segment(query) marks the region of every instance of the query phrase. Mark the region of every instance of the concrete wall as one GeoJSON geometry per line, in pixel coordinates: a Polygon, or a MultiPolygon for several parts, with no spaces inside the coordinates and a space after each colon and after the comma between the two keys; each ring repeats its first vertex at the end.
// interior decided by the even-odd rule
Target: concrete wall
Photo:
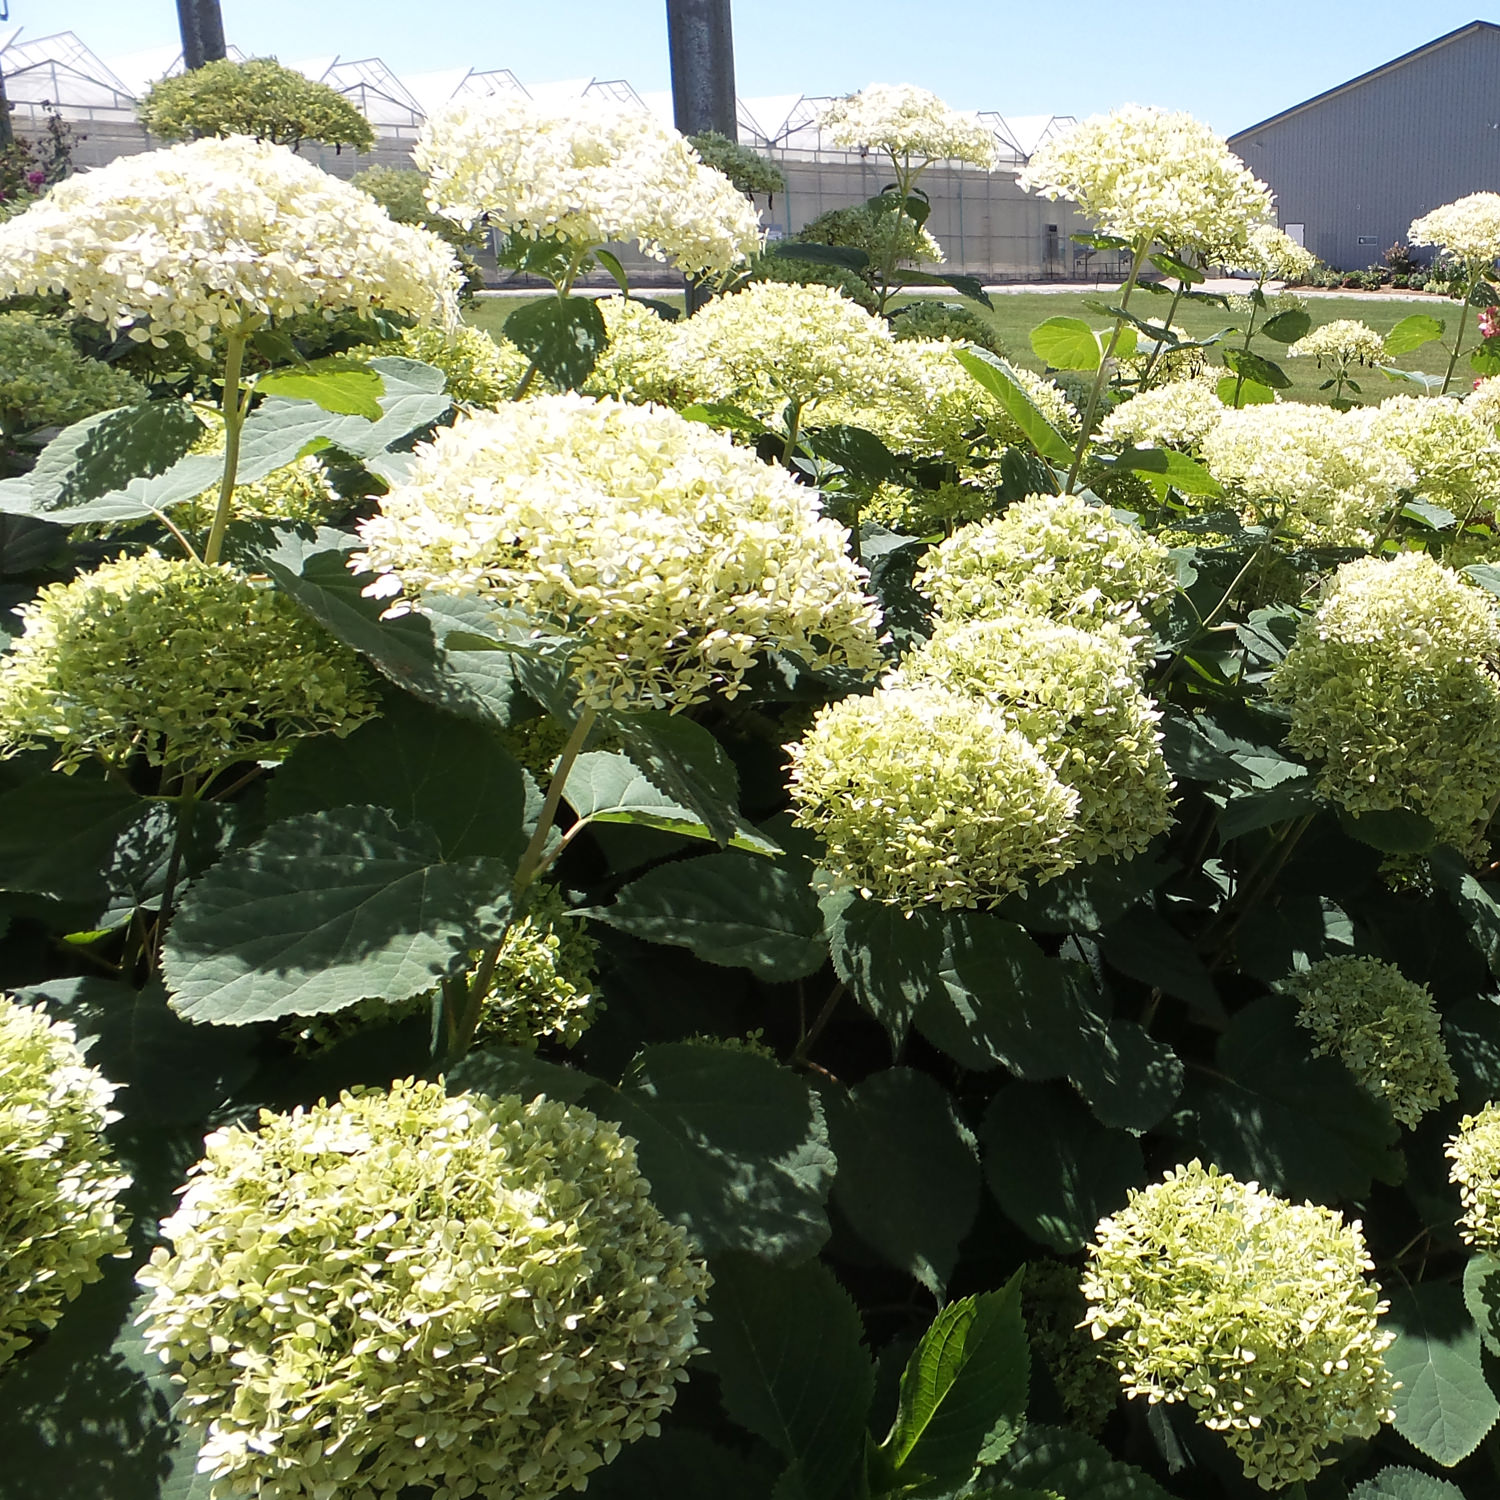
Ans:
{"type": "Polygon", "coordinates": [[[1231,146],[1276,195],[1279,223],[1305,225],[1305,245],[1332,266],[1356,270],[1378,261],[1389,246],[1404,239],[1413,218],[1473,191],[1500,191],[1500,28],[1486,26],[1465,31],[1268,123],[1230,138],[1231,146]]]}

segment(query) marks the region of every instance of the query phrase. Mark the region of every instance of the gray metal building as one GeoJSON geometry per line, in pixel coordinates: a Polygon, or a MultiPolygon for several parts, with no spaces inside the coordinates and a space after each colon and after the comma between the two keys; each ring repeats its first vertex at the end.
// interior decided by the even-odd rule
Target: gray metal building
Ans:
{"type": "Polygon", "coordinates": [[[1377,262],[1392,243],[1405,240],[1410,221],[1429,210],[1475,191],[1500,191],[1500,25],[1478,20],[1230,137],[1230,146],[1276,194],[1279,224],[1331,266],[1356,270],[1377,262]]]}

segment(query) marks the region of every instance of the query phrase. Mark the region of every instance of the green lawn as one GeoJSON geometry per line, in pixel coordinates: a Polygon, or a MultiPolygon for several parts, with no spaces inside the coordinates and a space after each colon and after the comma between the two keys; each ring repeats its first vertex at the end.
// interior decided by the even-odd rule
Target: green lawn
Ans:
{"type": "MultiPolygon", "coordinates": [[[[993,295],[993,309],[967,303],[996,328],[1011,358],[1036,370],[1044,369],[1029,347],[1028,334],[1036,325],[1051,317],[1081,317],[1096,327],[1105,327],[1108,319],[1083,307],[1085,299],[1110,301],[1110,293],[1022,293],[993,295]]],[[[1340,319],[1358,319],[1382,334],[1412,313],[1424,313],[1447,321],[1450,333],[1456,325],[1458,304],[1434,298],[1408,301],[1354,295],[1306,299],[1314,327],[1340,319]]],[[[1329,395],[1316,389],[1327,375],[1310,360],[1285,358],[1281,347],[1257,337],[1251,348],[1281,364],[1294,383],[1283,394],[1286,399],[1321,402],[1329,395]]],[[[1203,338],[1233,323],[1233,316],[1212,305],[1181,303],[1173,320],[1190,334],[1203,338]]],[[[473,303],[467,314],[470,323],[498,335],[507,316],[529,299],[495,298],[473,303]]],[[[1398,392],[1415,393],[1416,387],[1389,379],[1378,371],[1356,372],[1365,400],[1373,403],[1398,392]]],[[[1435,342],[1394,361],[1404,368],[1440,374],[1446,369],[1447,353],[1435,342]]],[[[1141,316],[1165,316],[1167,298],[1139,296],[1141,316]]],[[[1465,359],[1461,358],[1453,389],[1460,395],[1474,379],[1465,359]]],[[[663,293],[662,299],[681,306],[681,294],[663,293]]],[[[1464,342],[1471,348],[1475,340],[1472,321],[1464,342]]]]}

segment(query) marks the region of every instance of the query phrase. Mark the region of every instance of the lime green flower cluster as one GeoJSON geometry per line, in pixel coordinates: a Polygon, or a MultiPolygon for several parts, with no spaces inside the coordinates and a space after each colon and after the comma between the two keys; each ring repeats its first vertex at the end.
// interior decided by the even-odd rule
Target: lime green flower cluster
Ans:
{"type": "Polygon", "coordinates": [[[1288,980],[1286,986],[1299,1003],[1298,1023],[1315,1034],[1314,1055],[1336,1055],[1367,1091],[1386,1101],[1398,1122],[1414,1128],[1422,1115],[1457,1096],[1457,1086],[1429,988],[1406,979],[1395,966],[1370,957],[1342,956],[1323,960],[1288,980]]]}
{"type": "Polygon", "coordinates": [[[690,371],[684,369],[675,356],[677,326],[637,300],[612,296],[599,301],[609,340],[599,353],[585,386],[587,393],[637,403],[651,402],[676,408],[697,400],[690,371]]]}
{"type": "Polygon", "coordinates": [[[1500,425],[1500,375],[1477,381],[1473,389],[1463,400],[1463,404],[1473,417],[1491,431],[1500,425]]]}
{"type": "Polygon", "coordinates": [[[512,1500],[578,1488],[625,1443],[654,1434],[697,1341],[698,1304],[710,1280],[684,1233],[653,1208],[630,1142],[585,1110],[544,1099],[445,1093],[441,1085],[409,1080],[286,1114],[262,1112],[258,1132],[235,1126],[210,1133],[176,1211],[161,1227],[171,1248],[158,1247],[137,1278],[152,1294],[143,1317],[148,1347],[175,1366],[187,1421],[207,1430],[198,1465],[228,1492],[276,1495],[281,1500],[393,1500],[409,1486],[432,1486],[437,1495],[512,1500]]]}
{"type": "Polygon", "coordinates": [[[125,1224],[117,1202],[130,1179],[121,1175],[103,1136],[104,1128],[117,1117],[109,1108],[115,1089],[85,1062],[71,1024],[50,1022],[42,1007],[27,1007],[0,995],[0,1366],[29,1344],[35,1327],[54,1327],[65,1303],[76,1297],[84,1284],[99,1280],[98,1261],[126,1252],[125,1224]]]}
{"type": "Polygon", "coordinates": [[[995,504],[990,494],[975,483],[943,482],[932,489],[918,489],[891,482],[880,483],[860,508],[861,519],[875,522],[905,535],[920,537],[951,534],[955,528],[988,517],[995,504]]]}
{"type": "Polygon", "coordinates": [[[1401,493],[1415,480],[1407,460],[1371,432],[1372,415],[1366,408],[1342,412],[1331,407],[1279,401],[1227,411],[1201,441],[1202,461],[1231,495],[1249,524],[1275,524],[1281,532],[1311,545],[1371,547],[1401,493]]]}
{"type": "Polygon", "coordinates": [[[1131,631],[1175,586],[1166,548],[1152,537],[1077,496],[1030,496],[1009,508],[999,520],[964,527],[928,554],[918,575],[917,584],[931,596],[944,619],[954,623],[1019,611],[1053,617],[1086,627],[1110,620],[1131,631]]]}
{"type": "Polygon", "coordinates": [[[1380,1289],[1365,1276],[1373,1267],[1357,1220],[1346,1225],[1340,1213],[1310,1203],[1299,1206],[1195,1161],[1166,1173],[1163,1181],[1131,1194],[1126,1208],[1100,1222],[1082,1285],[1094,1338],[1106,1339],[1126,1393],[1153,1403],[1187,1401],[1203,1425],[1222,1434],[1249,1477],[1267,1490],[1307,1481],[1332,1460],[1320,1451],[1351,1437],[1370,1438],[1390,1419],[1392,1385],[1381,1356],[1395,1335],[1379,1329],[1380,1289]]]}
{"type": "Polygon", "coordinates": [[[99,412],[147,400],[148,392],[137,380],[112,366],[83,356],[63,330],[25,312],[0,314],[0,433],[22,433],[45,427],[64,426],[99,412]]]}
{"type": "Polygon", "coordinates": [[[870,675],[879,665],[879,607],[862,591],[865,575],[846,555],[847,532],[822,514],[816,493],[721,434],[668,410],[571,395],[546,396],[463,418],[421,451],[408,481],[395,486],[359,530],[370,551],[356,564],[381,575],[366,591],[377,598],[431,592],[490,597],[527,614],[539,625],[576,636],[572,668],[587,707],[681,710],[719,690],[733,697],[759,654],[777,648],[796,652],[814,664],[839,664],[870,675]]]}
{"type": "Polygon", "coordinates": [[[1078,793],[1076,809],[1066,848],[1077,862],[1134,855],[1172,824],[1172,778],[1162,753],[1158,711],[1143,689],[1132,640],[1111,622],[1088,631],[1038,615],[1012,614],[941,628],[932,640],[905,660],[898,678],[911,684],[924,681],[985,702],[1026,738],[1063,784],[1078,793]]]}
{"type": "Polygon", "coordinates": [[[1447,1142],[1446,1153],[1451,1161],[1450,1179],[1459,1189],[1464,1212],[1457,1225],[1464,1242],[1487,1254],[1500,1253],[1500,1106],[1491,1100],[1477,1115],[1464,1115],[1457,1134],[1447,1142]]]}
{"type": "Polygon", "coordinates": [[[1032,1355],[1043,1365],[1073,1425],[1096,1436],[1116,1407],[1119,1397],[1119,1382],[1113,1365],[1104,1355],[1103,1348],[1086,1333],[1088,1306],[1079,1285],[1080,1271],[1054,1259],[1027,1262],[1021,1290],[1022,1311],[1032,1355]]]}
{"type": "MultiPolygon", "coordinates": [[[[848,423],[872,431],[893,450],[936,459],[965,471],[972,469],[976,443],[998,446],[1023,444],[1027,441],[1014,419],[961,365],[955,356],[966,346],[946,339],[899,338],[894,341],[888,369],[860,385],[851,381],[819,405],[818,420],[821,424],[848,423]]],[[[1051,381],[1026,369],[1006,364],[1007,373],[1053,426],[1066,433],[1076,430],[1079,416],[1063,391],[1051,381]]]]}
{"type": "Polygon", "coordinates": [[[279,759],[303,736],[324,733],[346,734],[376,711],[370,674],[351,650],[335,642],[287,597],[226,567],[146,554],[107,562],[65,584],[50,585],[19,610],[25,633],[0,661],[0,755],[53,743],[59,768],[71,770],[93,755],[121,769],[138,757],[170,774],[206,776],[237,761],[279,759]]]}
{"type": "Polygon", "coordinates": [[[1035,748],[1009,723],[1005,714],[976,699],[925,683],[848,697],[821,710],[804,740],[787,747],[792,759],[791,792],[800,825],[815,829],[826,842],[825,865],[868,897],[910,909],[927,903],[947,908],[988,905],[1025,888],[1027,877],[1045,881],[1071,867],[1077,858],[1066,848],[1077,810],[1078,793],[1063,785],[1035,748]]]}
{"type": "MultiPolygon", "coordinates": [[[[421,361],[444,372],[447,392],[460,407],[493,408],[512,399],[529,366],[529,358],[510,340],[492,338],[481,330],[461,324],[455,328],[415,327],[403,330],[397,338],[381,344],[357,346],[342,357],[363,361],[382,356],[399,356],[421,361]]],[[[539,389],[532,383],[538,394],[547,389],[544,383],[539,389]]]]}
{"type": "Polygon", "coordinates": [[[1459,518],[1466,518],[1477,510],[1492,511],[1500,502],[1500,442],[1493,427],[1481,419],[1473,402],[1462,402],[1450,397],[1396,397],[1388,399],[1369,413],[1369,429],[1375,439],[1401,455],[1411,465],[1418,495],[1452,509],[1459,518]]]}
{"type": "Polygon", "coordinates": [[[1101,441],[1111,444],[1170,448],[1188,452],[1195,451],[1227,410],[1217,395],[1216,381],[1206,374],[1195,378],[1171,381],[1136,395],[1111,411],[1098,428],[1101,441]]]}
{"type": "MultiPolygon", "coordinates": [[[[482,1006],[475,1040],[534,1050],[540,1040],[551,1039],[566,1047],[577,1043],[595,1017],[594,976],[598,943],[587,933],[586,923],[567,914],[568,903],[555,885],[537,881],[525,893],[525,909],[508,928],[500,945],[492,985],[482,1006]]],[[[300,1050],[311,1051],[326,1047],[370,1025],[386,1024],[425,1012],[433,1003],[430,993],[393,1005],[378,998],[362,1001],[345,1011],[309,1019],[297,1028],[294,1039],[300,1050]]]]}
{"type": "Polygon", "coordinates": [[[1291,709],[1287,743],[1320,763],[1319,788],[1326,797],[1353,813],[1409,808],[1431,819],[1439,838],[1475,855],[1482,853],[1490,806],[1500,789],[1500,615],[1490,597],[1424,553],[1404,553],[1390,560],[1367,558],[1344,564],[1331,579],[1319,609],[1301,624],[1293,647],[1273,671],[1268,687],[1272,700],[1291,709]]]}

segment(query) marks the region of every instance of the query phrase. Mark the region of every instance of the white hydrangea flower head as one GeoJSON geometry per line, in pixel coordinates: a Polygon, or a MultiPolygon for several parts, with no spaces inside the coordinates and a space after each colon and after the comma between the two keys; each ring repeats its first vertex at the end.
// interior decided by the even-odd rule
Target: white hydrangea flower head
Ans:
{"type": "Polygon", "coordinates": [[[1407,552],[1390,559],[1364,558],[1342,565],[1330,581],[1318,610],[1300,625],[1293,647],[1273,671],[1267,688],[1272,700],[1291,709],[1287,743],[1321,764],[1317,783],[1322,794],[1354,814],[1401,808],[1415,810],[1431,820],[1440,838],[1472,853],[1482,851],[1489,804],[1500,791],[1500,616],[1491,597],[1425,553],[1407,552]]]}
{"type": "Polygon", "coordinates": [[[643,253],[694,275],[720,277],[750,258],[760,246],[758,211],[723,173],[706,166],[686,138],[646,110],[625,109],[604,100],[584,97],[550,108],[517,93],[455,103],[427,118],[414,151],[416,165],[429,174],[428,199],[433,211],[468,228],[479,221],[521,238],[559,240],[580,253],[612,241],[634,241],[643,253]]]}
{"type": "Polygon", "coordinates": [[[1476,507],[1489,510],[1500,504],[1500,436],[1483,419],[1483,406],[1451,397],[1394,396],[1369,411],[1369,429],[1377,441],[1399,453],[1413,468],[1415,488],[1423,498],[1435,500],[1463,516],[1476,507]]]}
{"type": "Polygon", "coordinates": [[[229,568],[148,554],[116,558],[63,584],[50,585],[18,610],[25,632],[0,662],[0,755],[45,746],[56,749],[58,767],[70,770],[93,756],[122,769],[139,757],[174,774],[209,775],[241,760],[281,760],[301,737],[319,733],[347,734],[376,711],[372,678],[358,657],[305,615],[290,598],[229,568]]]}
{"type": "Polygon", "coordinates": [[[995,133],[974,116],[952,109],[933,93],[911,85],[872,84],[859,92],[835,101],[825,108],[819,124],[829,129],[834,143],[842,148],[878,150],[903,163],[954,160],[993,170],[997,155],[995,133]]]}
{"type": "Polygon", "coordinates": [[[598,354],[584,389],[590,394],[639,403],[651,402],[679,408],[697,399],[694,373],[675,354],[679,325],[663,318],[639,301],[621,296],[609,296],[597,302],[604,319],[609,341],[598,354]]]}
{"type": "Polygon", "coordinates": [[[926,555],[915,579],[948,624],[1018,612],[1028,612],[1086,626],[1112,621],[1139,636],[1142,617],[1176,588],[1167,549],[1152,536],[1077,496],[1035,496],[1012,505],[999,519],[963,527],[926,555]]]}
{"type": "Polygon", "coordinates": [[[869,898],[911,910],[930,904],[945,908],[986,906],[1071,869],[1077,858],[1071,847],[1079,794],[1063,784],[1034,747],[985,701],[926,684],[847,697],[820,710],[803,741],[787,746],[792,762],[790,789],[798,825],[814,829],[825,841],[824,868],[869,898]]]}
{"type": "Polygon", "coordinates": [[[1251,295],[1231,293],[1227,298],[1229,311],[1237,318],[1249,319],[1253,311],[1258,325],[1286,311],[1308,311],[1307,299],[1295,291],[1283,289],[1269,292],[1262,290],[1261,303],[1257,303],[1251,295]]]}
{"type": "Polygon", "coordinates": [[[728,403],[763,418],[779,419],[788,403],[798,405],[805,418],[821,401],[842,392],[858,403],[871,394],[903,389],[907,372],[888,324],[828,286],[756,281],[733,295],[717,298],[687,321],[673,327],[672,357],[679,383],[690,386],[700,399],[728,403]]]}
{"type": "Polygon", "coordinates": [[[109,1107],[115,1090],[85,1059],[72,1024],[50,1021],[42,1006],[28,1007],[0,994],[0,1253],[0,1367],[29,1344],[35,1329],[55,1327],[64,1305],[86,1284],[100,1279],[99,1260],[126,1253],[125,1220],[117,1202],[130,1180],[121,1174],[102,1133],[117,1116],[109,1107]]]}
{"type": "Polygon", "coordinates": [[[73,314],[126,330],[132,338],[164,345],[166,334],[180,333],[197,353],[208,355],[213,336],[259,318],[319,312],[394,312],[445,325],[457,322],[456,267],[450,247],[428,230],[395,223],[369,195],[315,167],[285,147],[239,137],[205,139],[125,157],[67,178],[25,212],[0,224],[0,296],[67,293],[73,314]]]}
{"type": "Polygon", "coordinates": [[[1098,436],[1101,442],[1122,446],[1165,447],[1187,452],[1195,451],[1227,410],[1217,394],[1217,380],[1206,375],[1183,380],[1175,380],[1135,395],[1110,412],[1099,426],[1098,436]]]}
{"type": "Polygon", "coordinates": [[[585,1110],[546,1099],[444,1093],[441,1084],[407,1081],[285,1114],[262,1111],[258,1131],[236,1126],[212,1131],[158,1247],[137,1278],[152,1296],[142,1316],[148,1346],[175,1367],[187,1421],[207,1431],[197,1467],[215,1478],[215,1495],[254,1493],[295,1500],[340,1496],[393,1500],[408,1486],[432,1486],[436,1495],[515,1500],[577,1488],[625,1444],[655,1433],[697,1342],[698,1307],[711,1279],[682,1231],[654,1209],[631,1142],[585,1110]]]}
{"type": "Polygon", "coordinates": [[[1446,1153],[1451,1162],[1450,1181],[1459,1188],[1463,1211],[1458,1226],[1462,1240],[1483,1254],[1500,1255],[1500,1105],[1491,1100],[1477,1115],[1464,1115],[1457,1134],[1447,1142],[1446,1153]]]}
{"type": "Polygon", "coordinates": [[[1309,1203],[1297,1205],[1196,1161],[1166,1172],[1162,1181],[1130,1194],[1126,1207],[1099,1223],[1082,1284],[1094,1336],[1108,1343],[1126,1395],[1156,1403],[1188,1402],[1201,1424],[1222,1434],[1249,1477],[1268,1490],[1311,1479],[1334,1458],[1321,1451],[1352,1437],[1369,1438],[1392,1419],[1392,1383],[1381,1356],[1395,1336],[1376,1322],[1387,1307],[1367,1273],[1374,1268],[1357,1220],[1346,1224],[1341,1213],[1309,1203]]]}
{"type": "Polygon", "coordinates": [[[1413,245],[1437,245],[1458,259],[1472,266],[1488,264],[1500,256],[1500,193],[1480,192],[1465,196],[1415,219],[1409,227],[1407,239],[1413,245]]]}
{"type": "Polygon", "coordinates": [[[1300,283],[1316,266],[1319,258],[1293,240],[1282,230],[1267,222],[1253,226],[1236,260],[1238,269],[1249,271],[1262,277],[1300,283]]]}
{"type": "Polygon", "coordinates": [[[1080,862],[1132,857],[1172,825],[1172,778],[1161,749],[1160,713],[1142,687],[1133,641],[1111,622],[1087,631],[1034,614],[1013,614],[941,628],[929,643],[905,659],[896,679],[906,685],[929,683],[983,700],[1028,740],[1063,783],[1078,792],[1076,822],[1067,848],[1080,862]]]}
{"type": "Polygon", "coordinates": [[[1476,381],[1473,390],[1463,398],[1465,406],[1473,417],[1491,431],[1500,426],[1500,375],[1476,381]]]}
{"type": "Polygon", "coordinates": [[[571,667],[585,703],[596,708],[681,710],[718,690],[732,697],[759,654],[780,647],[815,664],[841,664],[870,674],[879,667],[879,607],[862,591],[866,574],[846,556],[846,530],[821,514],[817,494],[721,434],[665,409],[568,395],[546,397],[463,418],[421,449],[409,478],[381,499],[381,513],[359,526],[367,551],[354,566],[381,575],[367,591],[378,597],[432,593],[486,597],[522,611],[540,628],[577,636],[571,667]]]}
{"type": "Polygon", "coordinates": [[[1429,987],[1407,980],[1395,965],[1364,956],[1338,956],[1314,963],[1308,971],[1290,976],[1285,985],[1299,1003],[1298,1023],[1315,1035],[1314,1055],[1337,1056],[1366,1090],[1388,1104],[1394,1118],[1407,1127],[1415,1127],[1422,1115],[1457,1096],[1457,1083],[1442,1036],[1440,1020],[1429,987]]]}
{"type": "Polygon", "coordinates": [[[1320,368],[1327,364],[1343,371],[1354,364],[1372,366],[1385,359],[1385,348],[1383,336],[1357,319],[1337,319],[1313,329],[1307,335],[1290,345],[1287,353],[1292,357],[1309,357],[1315,359],[1320,368]]]}
{"type": "MultiPolygon", "coordinates": [[[[947,339],[896,339],[892,349],[900,374],[882,389],[830,396],[819,407],[820,423],[849,423],[875,433],[894,451],[936,458],[965,470],[970,467],[976,441],[985,440],[998,445],[1022,444],[1028,441],[1010,414],[954,357],[967,346],[947,339]]],[[[1076,431],[1079,416],[1063,391],[1053,382],[1027,369],[1007,365],[1006,370],[1053,426],[1065,433],[1076,431]]]]}
{"type": "Polygon", "coordinates": [[[1226,411],[1201,442],[1203,463],[1238,503],[1247,520],[1257,524],[1274,518],[1283,534],[1314,545],[1371,546],[1400,494],[1415,482],[1411,467],[1401,455],[1372,435],[1367,409],[1342,412],[1323,405],[1279,401],[1226,411]]]}
{"type": "Polygon", "coordinates": [[[1237,258],[1232,252],[1244,245],[1251,230],[1269,221],[1272,200],[1267,189],[1213,131],[1188,114],[1128,104],[1108,115],[1094,116],[1041,145],[1018,177],[1019,186],[1052,199],[1069,198],[1100,231],[1138,243],[1143,237],[1172,247],[1237,258]]]}

